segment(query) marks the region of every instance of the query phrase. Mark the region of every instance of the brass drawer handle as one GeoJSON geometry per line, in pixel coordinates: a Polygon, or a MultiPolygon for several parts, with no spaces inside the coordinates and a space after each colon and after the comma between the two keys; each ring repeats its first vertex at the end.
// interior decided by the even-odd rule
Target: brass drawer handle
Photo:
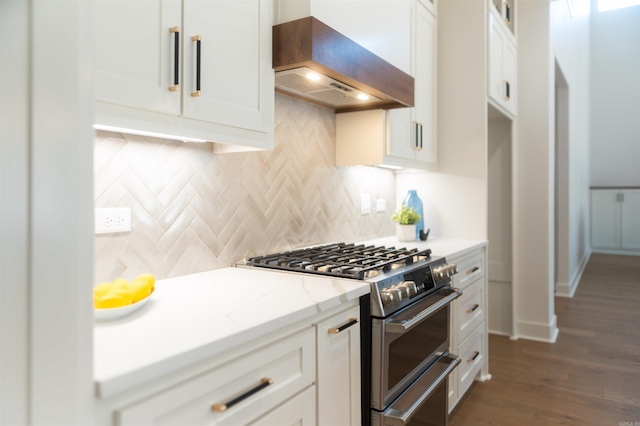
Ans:
{"type": "Polygon", "coordinates": [[[468,311],[465,312],[469,313],[472,313],[473,312],[479,308],[479,304],[474,304],[472,308],[466,310],[468,311]]]}
{"type": "Polygon", "coordinates": [[[477,266],[474,267],[466,273],[468,274],[472,274],[479,270],[481,268],[477,266]]]}
{"type": "Polygon", "coordinates": [[[476,359],[480,354],[480,352],[478,351],[474,351],[474,353],[473,357],[467,360],[468,363],[471,363],[475,361],[476,359]]]}
{"type": "Polygon", "coordinates": [[[268,378],[262,378],[260,384],[252,389],[226,403],[220,403],[213,404],[211,408],[213,411],[221,413],[225,411],[240,402],[246,399],[256,393],[273,384],[275,380],[268,378]]]}
{"type": "Polygon", "coordinates": [[[330,328],[327,333],[333,334],[337,334],[359,322],[359,319],[355,318],[349,318],[349,322],[337,328],[330,328]]]}

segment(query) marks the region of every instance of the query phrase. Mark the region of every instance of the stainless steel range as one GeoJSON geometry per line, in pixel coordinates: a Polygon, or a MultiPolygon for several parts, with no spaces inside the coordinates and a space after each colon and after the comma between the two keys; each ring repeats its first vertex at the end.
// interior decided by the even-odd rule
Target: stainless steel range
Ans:
{"type": "Polygon", "coordinates": [[[448,416],[447,399],[447,377],[460,362],[460,358],[449,353],[449,304],[461,295],[461,291],[451,288],[451,275],[457,273],[457,266],[446,262],[445,258],[431,257],[431,251],[401,248],[335,243],[245,259],[244,265],[301,273],[310,273],[365,281],[371,284],[371,294],[361,299],[362,409],[362,425],[446,425],[448,416]]]}

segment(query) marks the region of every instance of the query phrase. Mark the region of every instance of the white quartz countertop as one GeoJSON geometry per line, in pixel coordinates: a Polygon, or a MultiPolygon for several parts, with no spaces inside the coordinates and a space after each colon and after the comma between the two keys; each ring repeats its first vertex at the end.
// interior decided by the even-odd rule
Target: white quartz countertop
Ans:
{"type": "Polygon", "coordinates": [[[457,256],[461,256],[489,244],[486,240],[462,239],[437,238],[429,237],[427,241],[421,241],[401,242],[394,236],[380,238],[359,242],[359,244],[378,245],[389,247],[403,248],[412,249],[416,248],[420,250],[431,249],[431,254],[438,257],[457,256]]]}
{"type": "Polygon", "coordinates": [[[111,322],[96,322],[94,328],[94,376],[98,397],[107,397],[186,366],[235,348],[254,339],[312,316],[369,293],[369,285],[363,281],[338,279],[307,274],[295,274],[257,268],[231,267],[158,281],[155,290],[147,304],[127,317],[111,322]]]}

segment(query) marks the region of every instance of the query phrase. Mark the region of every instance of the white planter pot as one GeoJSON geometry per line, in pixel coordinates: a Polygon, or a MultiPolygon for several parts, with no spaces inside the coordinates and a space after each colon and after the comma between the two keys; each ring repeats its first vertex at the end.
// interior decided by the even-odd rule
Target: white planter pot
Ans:
{"type": "Polygon", "coordinates": [[[408,225],[404,225],[396,224],[396,236],[398,240],[403,242],[414,241],[416,238],[416,224],[408,225]]]}

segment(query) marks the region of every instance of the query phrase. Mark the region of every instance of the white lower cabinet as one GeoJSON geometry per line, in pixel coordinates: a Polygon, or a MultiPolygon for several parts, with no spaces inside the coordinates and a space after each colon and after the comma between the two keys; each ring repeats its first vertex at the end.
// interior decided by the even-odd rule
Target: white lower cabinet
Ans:
{"type": "Polygon", "coordinates": [[[640,189],[591,189],[591,244],[594,251],[606,253],[623,253],[640,254],[640,189]]]}
{"type": "Polygon", "coordinates": [[[486,256],[484,247],[461,256],[447,256],[447,261],[458,265],[459,272],[453,276],[453,287],[461,289],[463,293],[458,299],[453,302],[451,312],[451,337],[450,352],[460,356],[462,361],[449,378],[448,388],[448,398],[449,412],[453,409],[468,390],[475,379],[485,380],[490,377],[488,371],[487,308],[487,291],[486,256]]]}
{"type": "Polygon", "coordinates": [[[360,372],[360,331],[359,316],[359,306],[336,315],[316,324],[317,332],[318,409],[319,425],[331,425],[352,426],[361,425],[360,398],[361,393],[360,372]]]}
{"type": "Polygon", "coordinates": [[[358,301],[353,301],[261,339],[259,343],[252,343],[189,366],[109,398],[97,400],[97,425],[135,426],[154,425],[251,425],[272,426],[295,425],[360,425],[360,369],[359,308],[358,301]]]}

